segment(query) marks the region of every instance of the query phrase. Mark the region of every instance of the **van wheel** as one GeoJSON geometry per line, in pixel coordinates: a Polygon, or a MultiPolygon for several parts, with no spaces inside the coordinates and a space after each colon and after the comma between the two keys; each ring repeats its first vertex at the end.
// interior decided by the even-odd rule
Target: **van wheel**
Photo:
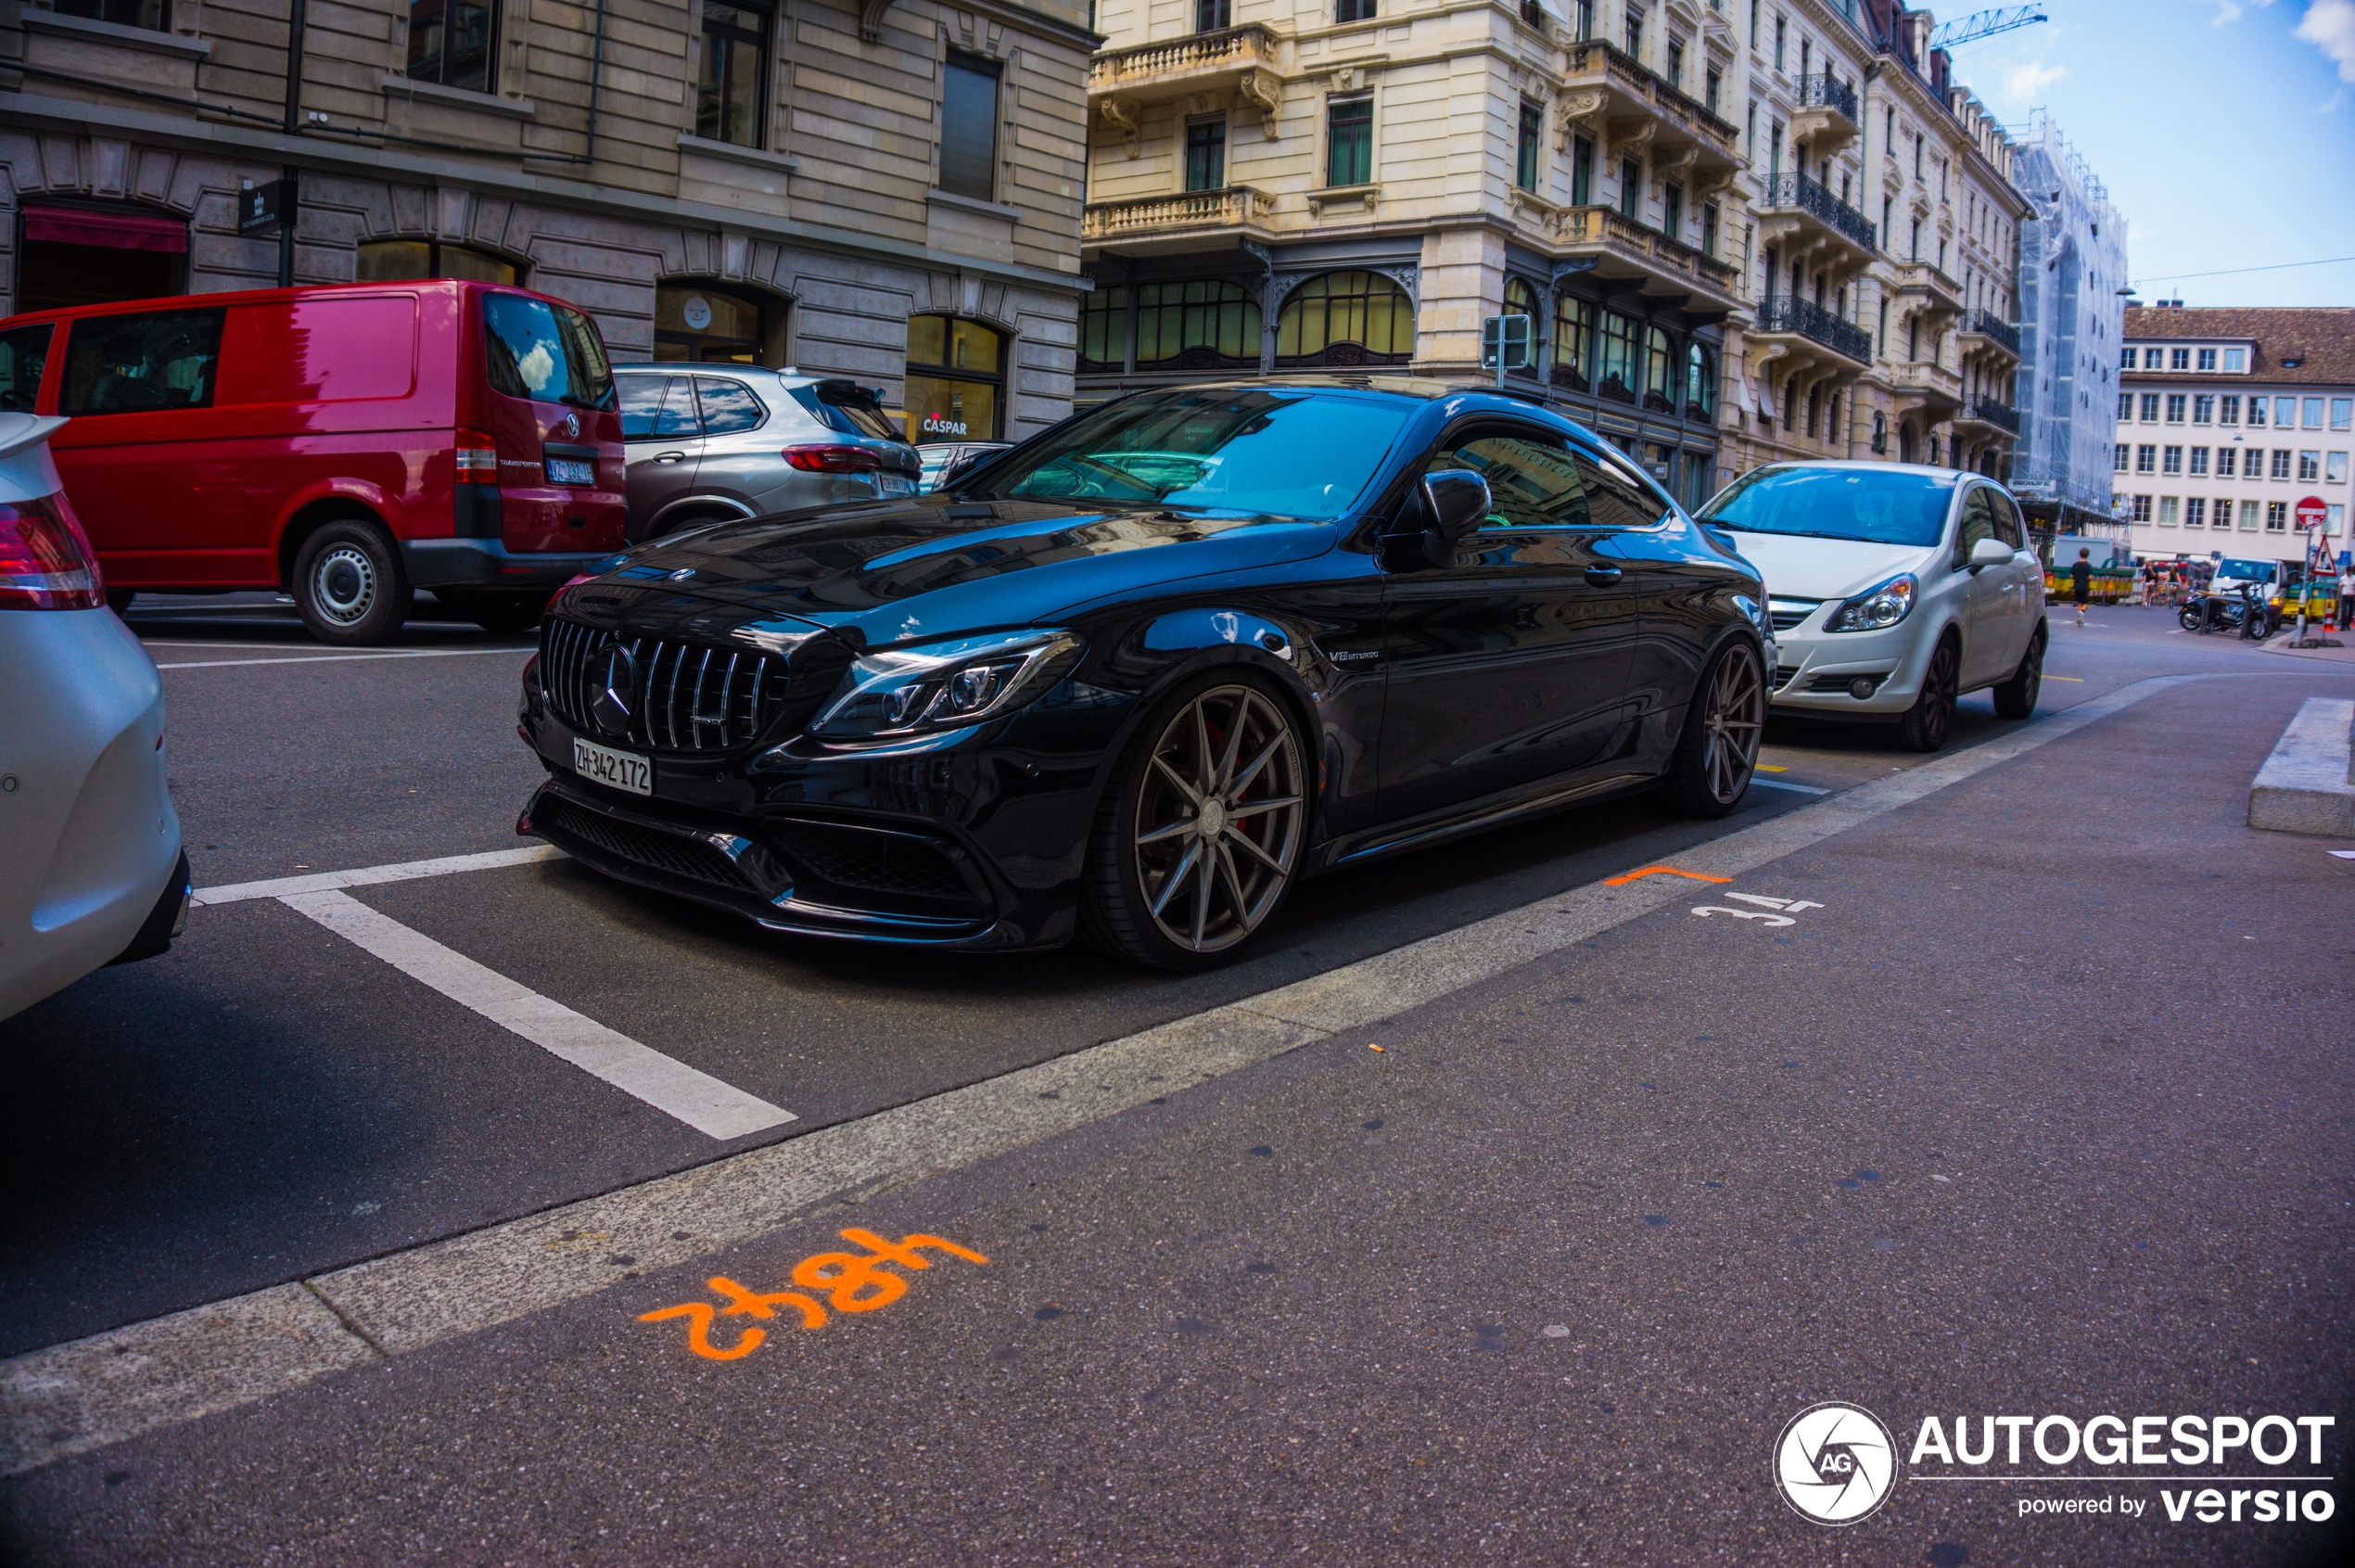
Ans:
{"type": "Polygon", "coordinates": [[[379,526],[357,521],[341,521],[322,527],[305,541],[297,556],[291,593],[307,628],[318,641],[341,645],[369,645],[386,641],[408,618],[414,593],[391,540],[379,526]]]}

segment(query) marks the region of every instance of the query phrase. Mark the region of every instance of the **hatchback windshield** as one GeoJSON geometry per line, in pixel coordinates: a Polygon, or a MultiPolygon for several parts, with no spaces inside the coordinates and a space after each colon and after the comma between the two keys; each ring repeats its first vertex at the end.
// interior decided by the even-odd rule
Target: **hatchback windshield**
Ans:
{"type": "Polygon", "coordinates": [[[599,409],[614,407],[613,380],[601,340],[585,317],[573,310],[520,295],[492,292],[483,295],[487,374],[493,389],[504,395],[599,409]]]}
{"type": "Polygon", "coordinates": [[[1713,500],[1702,519],[1728,530],[1845,540],[1925,548],[1936,545],[1941,538],[1956,477],[1841,468],[1766,468],[1747,475],[1713,500]]]}
{"type": "Polygon", "coordinates": [[[1409,405],[1391,399],[1318,390],[1176,389],[1130,397],[1074,420],[1029,451],[987,466],[974,487],[956,493],[976,499],[1049,499],[1140,504],[1328,520],[1342,516],[1368,483],[1406,420],[1409,405]]]}

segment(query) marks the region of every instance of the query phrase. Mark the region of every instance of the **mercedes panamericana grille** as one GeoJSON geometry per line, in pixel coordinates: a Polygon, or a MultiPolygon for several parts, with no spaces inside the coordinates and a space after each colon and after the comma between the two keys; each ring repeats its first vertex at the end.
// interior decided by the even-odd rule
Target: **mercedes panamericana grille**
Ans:
{"type": "Polygon", "coordinates": [[[1707,817],[1734,809],[1749,786],[1767,702],[1766,608],[1757,571],[1689,519],[1641,470],[1583,428],[1510,397],[1381,377],[1357,383],[1213,386],[1139,393],[1065,423],[932,493],[715,525],[653,542],[558,595],[524,682],[521,731],[549,771],[518,824],[606,874],[740,912],[777,931],[977,950],[1058,945],[1076,936],[1142,962],[1178,968],[1219,961],[1267,925],[1298,879],[1603,797],[1657,788],[1679,809],[1707,817]]]}

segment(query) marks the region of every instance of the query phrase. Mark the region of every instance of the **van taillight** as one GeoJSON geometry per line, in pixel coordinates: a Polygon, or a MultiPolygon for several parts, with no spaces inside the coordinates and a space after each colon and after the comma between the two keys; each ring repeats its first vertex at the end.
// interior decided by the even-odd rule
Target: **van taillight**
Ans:
{"type": "Polygon", "coordinates": [[[827,473],[870,474],[879,471],[883,465],[879,454],[872,449],[849,445],[798,445],[784,449],[783,455],[789,465],[798,470],[827,473]]]}
{"type": "Polygon", "coordinates": [[[498,480],[498,454],[494,439],[490,433],[479,430],[461,428],[455,432],[456,481],[462,483],[497,484],[498,480]]]}
{"type": "Polygon", "coordinates": [[[0,504],[0,609],[83,609],[104,607],[107,598],[95,553],[62,493],[38,499],[0,504]]]}

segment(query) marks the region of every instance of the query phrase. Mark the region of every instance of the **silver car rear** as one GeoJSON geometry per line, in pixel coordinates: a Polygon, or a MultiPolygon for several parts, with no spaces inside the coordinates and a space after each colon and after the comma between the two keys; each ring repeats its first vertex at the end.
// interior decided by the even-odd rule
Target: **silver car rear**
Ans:
{"type": "Polygon", "coordinates": [[[920,457],[884,412],[873,390],[846,380],[734,364],[651,364],[616,367],[626,447],[630,541],[634,542],[702,523],[809,507],[914,494],[919,481],[920,457]]]}

